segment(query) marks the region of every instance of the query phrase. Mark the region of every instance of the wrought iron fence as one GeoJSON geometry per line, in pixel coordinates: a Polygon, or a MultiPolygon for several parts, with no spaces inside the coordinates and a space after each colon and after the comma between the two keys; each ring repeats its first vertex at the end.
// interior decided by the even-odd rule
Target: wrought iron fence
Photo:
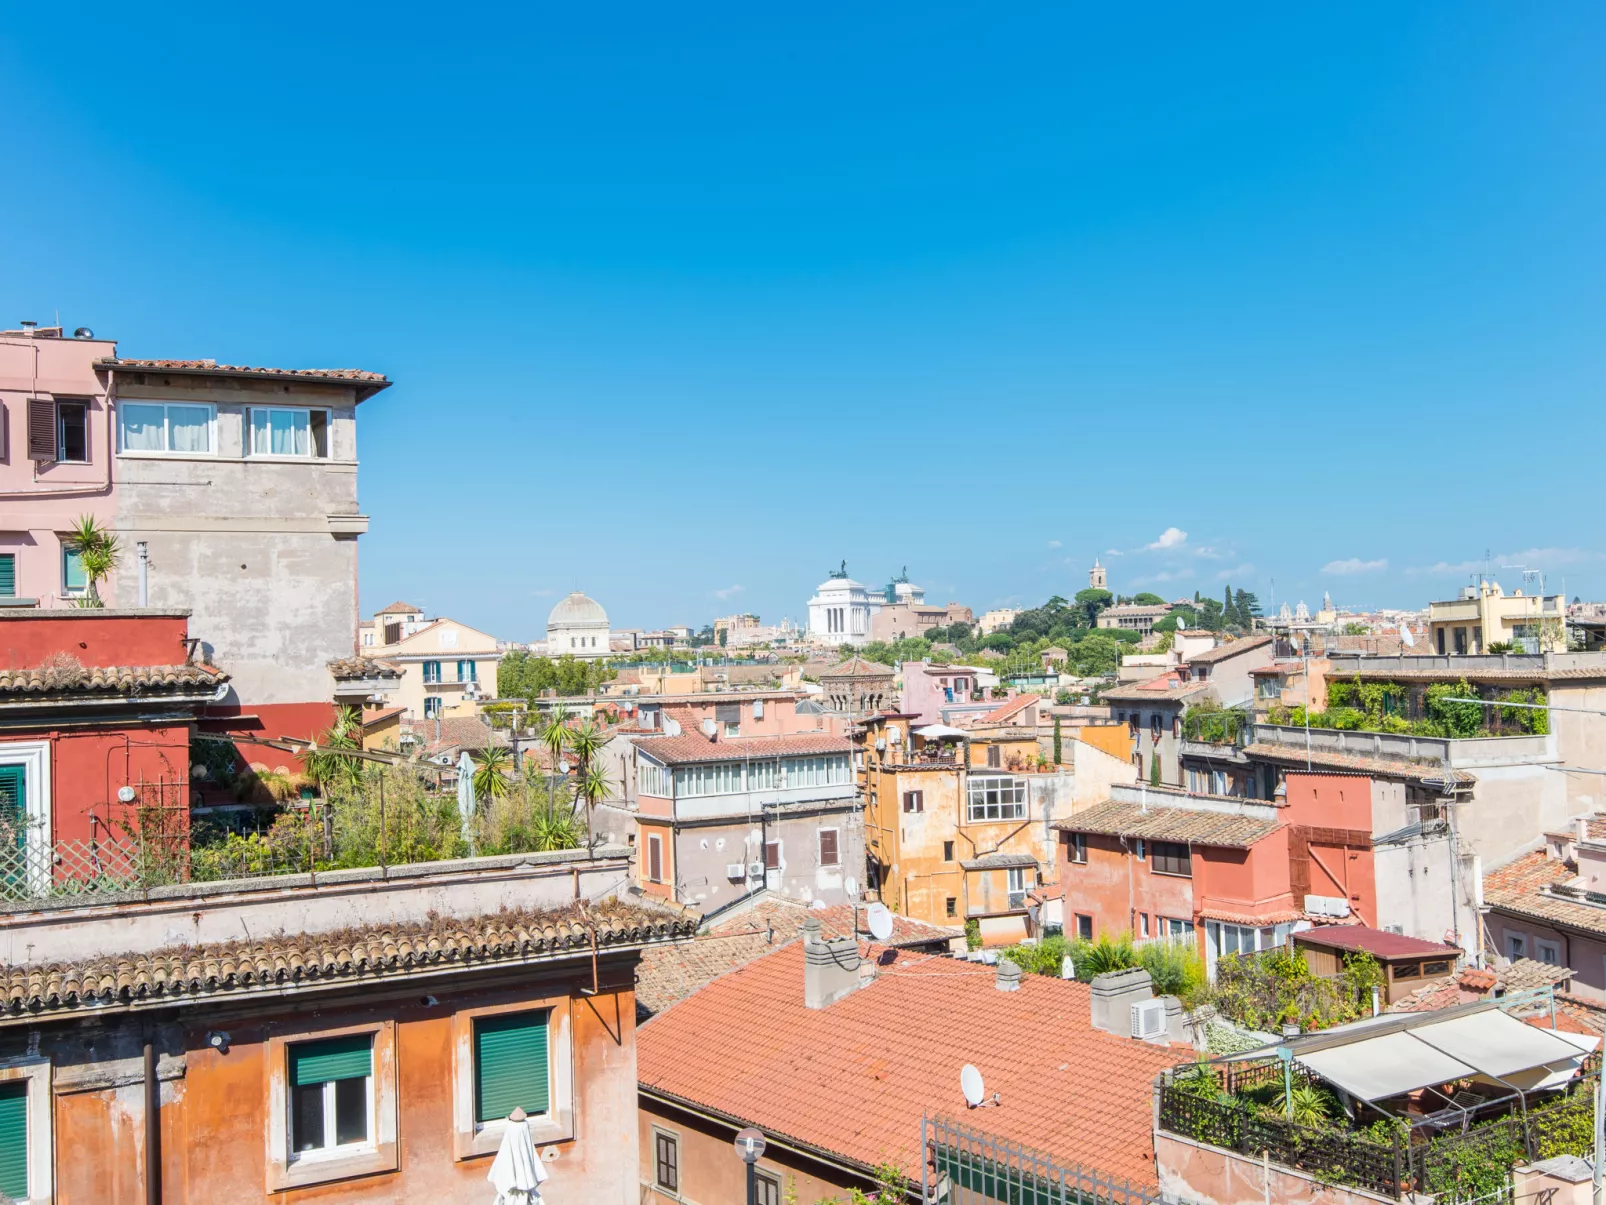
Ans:
{"type": "Polygon", "coordinates": [[[922,1199],[929,1202],[941,1199],[952,1205],[1156,1205],[1161,1199],[1156,1189],[1112,1176],[961,1124],[949,1117],[924,1117],[922,1124],[922,1199]]]}

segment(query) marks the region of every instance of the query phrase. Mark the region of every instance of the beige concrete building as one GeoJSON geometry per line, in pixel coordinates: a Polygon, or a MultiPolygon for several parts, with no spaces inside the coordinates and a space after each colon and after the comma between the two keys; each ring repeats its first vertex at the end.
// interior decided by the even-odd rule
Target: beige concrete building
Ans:
{"type": "Polygon", "coordinates": [[[1496,644],[1513,645],[1516,652],[1533,653],[1565,652],[1566,648],[1564,595],[1527,595],[1520,589],[1507,596],[1497,581],[1486,579],[1462,589],[1457,599],[1430,603],[1428,618],[1430,648],[1440,655],[1474,655],[1488,652],[1496,644]]]}
{"type": "Polygon", "coordinates": [[[497,696],[497,667],[501,657],[495,637],[444,617],[429,622],[393,644],[382,644],[362,649],[363,655],[382,659],[401,670],[401,679],[388,704],[401,707],[408,721],[477,715],[480,701],[497,696]]]}

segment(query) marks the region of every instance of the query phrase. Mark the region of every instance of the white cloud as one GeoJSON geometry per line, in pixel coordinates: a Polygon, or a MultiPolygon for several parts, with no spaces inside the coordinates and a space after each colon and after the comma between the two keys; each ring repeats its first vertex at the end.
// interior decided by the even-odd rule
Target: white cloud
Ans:
{"type": "Polygon", "coordinates": [[[1539,569],[1549,572],[1570,565],[1600,561],[1606,554],[1596,550],[1548,547],[1503,552],[1484,559],[1450,562],[1441,561],[1429,566],[1408,568],[1405,573],[1412,575],[1462,575],[1492,570],[1495,576],[1516,576],[1515,566],[1539,569]]]}
{"type": "Polygon", "coordinates": [[[1062,547],[1062,541],[1055,539],[1047,541],[1047,547],[1051,549],[1057,549],[1062,547]]]}
{"type": "Polygon", "coordinates": [[[1226,582],[1236,577],[1242,580],[1249,577],[1254,573],[1255,567],[1250,563],[1242,563],[1233,568],[1220,571],[1215,576],[1216,580],[1226,582]]]}
{"type": "Polygon", "coordinates": [[[1173,526],[1165,529],[1157,540],[1147,545],[1146,549],[1150,551],[1180,548],[1187,541],[1187,532],[1173,526]]]}
{"type": "Polygon", "coordinates": [[[717,589],[713,591],[715,597],[722,600],[727,600],[740,593],[745,589],[742,585],[737,584],[721,589],[717,589]]]}
{"type": "Polygon", "coordinates": [[[1159,584],[1163,583],[1184,581],[1193,578],[1193,570],[1186,568],[1174,572],[1162,571],[1139,580],[1139,584],[1154,583],[1159,584]]]}
{"type": "Polygon", "coordinates": [[[1216,560],[1224,559],[1227,554],[1222,552],[1213,546],[1198,546],[1193,549],[1193,555],[1200,558],[1216,560]]]}
{"type": "Polygon", "coordinates": [[[1108,548],[1103,555],[1111,557],[1118,557],[1124,555],[1121,550],[1114,548],[1108,548]]]}
{"type": "Polygon", "coordinates": [[[1348,575],[1382,571],[1388,569],[1388,560],[1384,558],[1373,560],[1362,560],[1356,557],[1346,559],[1330,561],[1322,567],[1321,573],[1335,575],[1348,575]]]}

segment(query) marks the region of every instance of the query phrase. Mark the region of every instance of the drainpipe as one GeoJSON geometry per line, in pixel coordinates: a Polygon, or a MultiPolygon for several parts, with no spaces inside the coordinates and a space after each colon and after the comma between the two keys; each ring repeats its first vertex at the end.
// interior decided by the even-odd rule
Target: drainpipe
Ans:
{"type": "Polygon", "coordinates": [[[145,1153],[146,1158],[145,1193],[146,1205],[161,1205],[160,1087],[157,1077],[157,1057],[154,1045],[148,1035],[143,1050],[144,1073],[145,1153]]]}
{"type": "Polygon", "coordinates": [[[148,567],[149,557],[147,541],[138,541],[136,545],[137,551],[138,579],[138,608],[145,609],[149,606],[148,587],[148,567]]]}

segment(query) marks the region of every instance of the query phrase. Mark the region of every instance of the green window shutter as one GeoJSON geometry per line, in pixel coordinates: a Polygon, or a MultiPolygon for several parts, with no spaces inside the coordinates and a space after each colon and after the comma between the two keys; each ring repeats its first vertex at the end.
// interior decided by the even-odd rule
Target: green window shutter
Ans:
{"type": "Polygon", "coordinates": [[[27,1081],[12,1081],[0,1086],[0,1192],[18,1201],[28,1196],[27,1153],[27,1081]]]}
{"type": "Polygon", "coordinates": [[[531,1115],[549,1112],[548,1029],[549,1011],[542,1011],[489,1016],[474,1021],[476,1119],[480,1123],[505,1119],[518,1105],[531,1115]]]}
{"type": "Polygon", "coordinates": [[[16,844],[20,848],[26,844],[27,836],[26,813],[26,771],[23,765],[0,765],[0,819],[9,824],[16,835],[16,844]]]}
{"type": "Polygon", "coordinates": [[[357,1034],[295,1045],[290,1048],[291,1081],[294,1086],[303,1086],[338,1080],[366,1077],[372,1074],[372,1035],[357,1034]]]}
{"type": "Polygon", "coordinates": [[[14,597],[16,593],[16,558],[14,553],[0,554],[0,597],[14,597]]]}

